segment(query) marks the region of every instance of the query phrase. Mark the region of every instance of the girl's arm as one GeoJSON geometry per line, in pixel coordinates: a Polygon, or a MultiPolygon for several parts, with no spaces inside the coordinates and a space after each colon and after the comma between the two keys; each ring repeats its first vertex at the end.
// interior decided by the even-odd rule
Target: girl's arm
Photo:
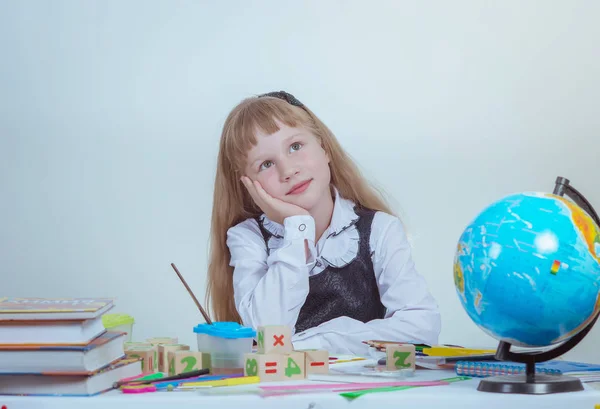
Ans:
{"type": "Polygon", "coordinates": [[[234,267],[233,278],[233,292],[235,304],[244,324],[254,328],[263,325],[285,325],[294,327],[309,290],[309,272],[314,263],[313,255],[315,232],[314,218],[308,215],[288,216],[284,221],[284,234],[282,246],[267,256],[267,249],[265,241],[255,220],[249,219],[229,229],[227,235],[227,244],[231,254],[230,266],[234,267]]]}
{"type": "Polygon", "coordinates": [[[371,237],[372,260],[381,300],[386,309],[386,317],[365,323],[348,317],[340,317],[324,323],[319,326],[294,335],[293,340],[295,349],[307,349],[311,348],[324,349],[341,353],[364,355],[369,353],[369,347],[361,342],[367,340],[381,340],[433,344],[437,343],[441,325],[441,321],[437,303],[429,292],[424,278],[416,271],[408,241],[401,223],[396,217],[377,211],[373,221],[371,237]]]}

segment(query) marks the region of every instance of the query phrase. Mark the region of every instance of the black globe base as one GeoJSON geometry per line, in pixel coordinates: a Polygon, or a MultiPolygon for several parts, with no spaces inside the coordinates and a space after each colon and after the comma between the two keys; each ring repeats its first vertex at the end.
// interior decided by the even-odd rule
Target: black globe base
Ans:
{"type": "MultiPolygon", "coordinates": [[[[501,361],[508,361],[524,363],[526,367],[525,373],[512,375],[491,377],[483,379],[476,390],[484,392],[525,394],[544,394],[583,391],[584,387],[579,379],[566,375],[537,373],[535,364],[555,359],[569,351],[577,345],[589,332],[600,315],[596,312],[583,329],[575,335],[552,349],[541,352],[517,353],[510,351],[511,344],[505,341],[500,341],[494,359],[501,361]]],[[[557,177],[553,194],[561,196],[567,195],[585,211],[589,214],[596,224],[600,226],[600,218],[593,207],[585,197],[571,185],[568,179],[561,177],[557,177]]]]}
{"type": "Polygon", "coordinates": [[[485,392],[525,394],[546,394],[570,392],[580,391],[584,390],[582,382],[577,378],[564,375],[556,375],[536,374],[532,379],[528,379],[528,375],[523,374],[491,377],[483,379],[479,384],[477,390],[485,392]]]}

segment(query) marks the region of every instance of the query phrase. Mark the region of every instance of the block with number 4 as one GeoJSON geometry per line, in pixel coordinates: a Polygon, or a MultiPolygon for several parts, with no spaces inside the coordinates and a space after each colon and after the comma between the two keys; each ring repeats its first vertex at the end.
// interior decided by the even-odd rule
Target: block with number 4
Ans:
{"type": "Polygon", "coordinates": [[[396,345],[388,344],[386,347],[386,366],[387,370],[415,370],[416,349],[414,345],[410,344],[400,344],[396,345]]]}
{"type": "Polygon", "coordinates": [[[260,354],[288,354],[292,352],[293,348],[291,340],[291,329],[287,326],[259,326],[257,329],[257,352],[260,354]]]}
{"type": "Polygon", "coordinates": [[[326,350],[318,350],[304,350],[306,358],[306,374],[329,374],[329,352],[326,350]]]}
{"type": "Polygon", "coordinates": [[[190,351],[179,350],[177,351],[171,351],[167,353],[169,363],[168,370],[169,375],[176,375],[201,369],[210,368],[210,354],[206,353],[190,351]]]}
{"type": "Polygon", "coordinates": [[[282,355],[281,359],[284,377],[285,380],[289,380],[306,379],[306,355],[304,352],[296,351],[291,352],[293,353],[282,355]]]}
{"type": "Polygon", "coordinates": [[[244,366],[244,376],[259,376],[261,382],[266,381],[277,381],[284,380],[284,369],[283,360],[284,356],[279,354],[269,354],[247,353],[244,358],[245,365],[244,366]]]}

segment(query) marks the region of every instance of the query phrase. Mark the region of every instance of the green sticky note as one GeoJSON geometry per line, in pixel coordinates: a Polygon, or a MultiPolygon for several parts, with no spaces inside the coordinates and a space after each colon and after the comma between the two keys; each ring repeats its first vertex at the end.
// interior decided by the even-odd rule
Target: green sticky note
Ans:
{"type": "Polygon", "coordinates": [[[144,376],[140,378],[137,378],[136,381],[143,381],[159,379],[163,377],[164,376],[163,373],[159,372],[157,373],[156,373],[144,376]]]}

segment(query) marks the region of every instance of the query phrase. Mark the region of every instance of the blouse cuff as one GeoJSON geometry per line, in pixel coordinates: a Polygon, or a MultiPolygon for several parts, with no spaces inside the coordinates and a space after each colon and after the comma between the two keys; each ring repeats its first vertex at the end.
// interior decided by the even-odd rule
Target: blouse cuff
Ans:
{"type": "Polygon", "coordinates": [[[305,239],[314,244],[315,238],[315,222],[312,216],[308,215],[298,215],[285,218],[283,222],[284,230],[284,239],[292,241],[298,239],[305,239]]]}

